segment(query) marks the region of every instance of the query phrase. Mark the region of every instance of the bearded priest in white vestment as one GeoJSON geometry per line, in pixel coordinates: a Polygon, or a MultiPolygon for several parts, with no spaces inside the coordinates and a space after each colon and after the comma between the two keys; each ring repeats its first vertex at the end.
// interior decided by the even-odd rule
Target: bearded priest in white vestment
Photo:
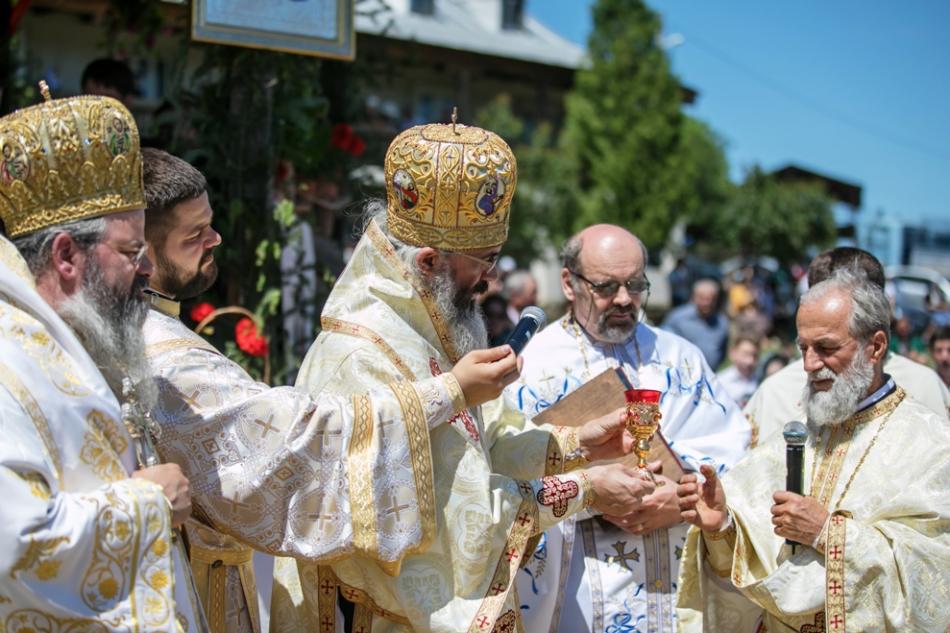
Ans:
{"type": "MultiPolygon", "coordinates": [[[[788,421],[804,419],[803,391],[807,382],[807,375],[800,359],[791,363],[763,382],[752,396],[744,411],[757,433],[757,438],[763,440],[772,434],[780,434],[783,427],[788,421]]],[[[950,393],[937,373],[932,369],[898,354],[888,352],[884,360],[883,371],[904,388],[908,396],[930,409],[939,417],[947,421],[950,408],[950,393]]],[[[838,247],[819,254],[808,267],[808,284],[813,285],[825,280],[837,269],[851,269],[862,272],[873,283],[884,289],[885,273],[882,265],[873,255],[864,250],[852,247],[838,247]]]]}
{"type": "Polygon", "coordinates": [[[772,435],[720,480],[713,471],[704,469],[705,483],[699,484],[696,475],[685,475],[678,490],[683,518],[699,527],[689,532],[681,576],[680,607],[702,610],[707,631],[726,631],[813,632],[947,631],[950,614],[950,429],[931,411],[908,397],[903,388],[881,370],[887,348],[890,308],[882,290],[860,274],[841,269],[803,295],[797,316],[798,340],[809,379],[803,395],[807,420],[802,479],[807,497],[785,490],[785,443],[782,435],[772,435]]]}
{"type": "Polygon", "coordinates": [[[163,426],[158,448],[166,459],[180,463],[191,481],[195,516],[188,524],[192,566],[213,633],[255,632],[269,628],[265,610],[270,607],[271,630],[281,630],[281,613],[294,607],[291,595],[279,591],[258,614],[258,588],[265,599],[271,588],[271,573],[255,578],[252,550],[313,561],[329,561],[355,554],[391,567],[421,544],[429,473],[420,470],[419,464],[431,461],[426,444],[412,441],[461,412],[464,408],[498,396],[503,373],[514,377],[515,359],[493,363],[498,351],[479,351],[468,356],[452,371],[395,389],[385,386],[354,395],[322,394],[313,397],[292,387],[269,387],[253,378],[179,321],[179,300],[195,297],[209,288],[218,274],[213,253],[222,240],[212,226],[213,217],[204,176],[188,163],[161,150],[143,149],[146,208],[146,238],[157,260],[148,291],[153,305],[143,330],[160,396],[152,417],[163,426]],[[403,520],[397,531],[385,525],[372,528],[359,521],[371,513],[384,514],[389,493],[398,490],[403,520]],[[368,440],[385,432],[388,441],[380,446],[368,440]]]}
{"type": "MultiPolygon", "coordinates": [[[[430,503],[424,542],[399,565],[386,566],[359,555],[319,569],[300,563],[304,589],[333,604],[337,579],[344,599],[356,602],[353,631],[397,631],[480,632],[521,630],[518,603],[512,584],[523,557],[533,551],[533,536],[590,505],[619,513],[631,512],[653,485],[632,469],[618,464],[575,470],[587,460],[620,455],[632,448],[620,411],[577,429],[550,427],[522,431],[526,418],[497,400],[482,407],[468,407],[451,421],[413,440],[432,446],[430,503]]],[[[483,347],[488,336],[472,296],[486,287],[507,234],[509,209],[516,181],[516,161],[506,143],[492,132],[455,123],[421,126],[404,131],[390,144],[385,161],[388,204],[369,203],[375,214],[329,298],[322,317],[323,331],[306,357],[297,382],[312,392],[347,393],[388,384],[402,395],[408,382],[449,372],[465,350],[483,347]]],[[[381,530],[403,530],[405,495],[400,487],[380,499],[385,511],[370,514],[361,503],[354,503],[355,519],[381,530]]],[[[388,427],[362,439],[385,447],[391,440],[388,427]]]]}
{"type": "Polygon", "coordinates": [[[144,248],[144,206],[138,133],[132,116],[117,100],[101,97],[79,97],[50,101],[44,84],[40,86],[48,102],[0,118],[0,216],[14,244],[0,237],[0,455],[0,631],[50,631],[204,631],[197,599],[189,590],[187,560],[180,556],[171,529],[185,521],[190,511],[188,483],[176,464],[139,467],[136,437],[144,433],[142,409],[155,398],[148,384],[141,328],[147,306],[142,290],[152,269],[144,248]]]}
{"type": "MultiPolygon", "coordinates": [[[[638,238],[619,226],[595,224],[569,239],[563,250],[562,289],[570,304],[569,313],[537,334],[525,348],[522,377],[506,391],[526,415],[536,415],[608,368],[621,368],[634,387],[661,391],[661,431],[684,462],[695,470],[704,462],[722,471],[740,459],[750,439],[750,429],[733,400],[723,391],[698,348],[681,337],[637,321],[649,288],[644,272],[647,252],[638,238]]],[[[546,532],[543,542],[517,578],[526,630],[530,633],[554,631],[675,631],[675,595],[679,561],[688,526],[681,521],[675,495],[676,482],[660,475],[664,484],[644,500],[644,510],[626,517],[578,517],[546,532]]]]}

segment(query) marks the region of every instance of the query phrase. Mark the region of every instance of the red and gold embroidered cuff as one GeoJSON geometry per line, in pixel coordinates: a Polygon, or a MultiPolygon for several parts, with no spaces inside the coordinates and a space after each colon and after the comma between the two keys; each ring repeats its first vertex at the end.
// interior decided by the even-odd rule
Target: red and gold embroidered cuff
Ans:
{"type": "Polygon", "coordinates": [[[467,405],[464,393],[457,379],[450,371],[439,376],[442,380],[451,400],[454,414],[459,414],[467,408],[467,405]]]}

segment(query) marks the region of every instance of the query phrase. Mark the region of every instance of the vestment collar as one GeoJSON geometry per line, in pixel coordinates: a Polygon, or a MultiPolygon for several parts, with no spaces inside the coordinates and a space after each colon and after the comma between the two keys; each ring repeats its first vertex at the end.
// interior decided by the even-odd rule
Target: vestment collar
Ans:
{"type": "Polygon", "coordinates": [[[168,296],[152,288],[146,288],[145,292],[148,297],[152,307],[172,318],[179,318],[180,314],[180,303],[168,296]]]}
{"type": "MultiPolygon", "coordinates": [[[[459,359],[445,316],[439,311],[432,293],[418,284],[413,274],[397,254],[394,247],[375,222],[371,220],[350,261],[331,292],[322,315],[323,328],[328,330],[327,323],[349,324],[387,340],[399,332],[411,337],[421,337],[449,361],[449,368],[459,359]]],[[[412,355],[410,351],[399,349],[400,354],[412,355]]]]}

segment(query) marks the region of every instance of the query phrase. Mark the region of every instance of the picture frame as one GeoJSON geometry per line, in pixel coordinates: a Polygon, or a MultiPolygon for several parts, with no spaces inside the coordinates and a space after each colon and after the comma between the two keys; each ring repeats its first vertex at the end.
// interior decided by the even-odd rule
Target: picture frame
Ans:
{"type": "Polygon", "coordinates": [[[353,60],[355,56],[355,38],[353,0],[192,0],[192,39],[196,41],[246,47],[344,60],[353,60]]]}

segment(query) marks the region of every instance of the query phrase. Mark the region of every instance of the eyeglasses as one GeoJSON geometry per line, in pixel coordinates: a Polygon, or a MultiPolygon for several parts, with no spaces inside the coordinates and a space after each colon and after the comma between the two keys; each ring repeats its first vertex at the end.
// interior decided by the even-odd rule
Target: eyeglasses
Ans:
{"type": "Polygon", "coordinates": [[[486,273],[491,272],[496,266],[500,257],[500,253],[495,253],[484,259],[466,254],[467,253],[448,251],[441,251],[442,253],[450,255],[457,255],[475,262],[484,267],[486,273]]]}
{"type": "Polygon", "coordinates": [[[120,248],[112,245],[107,242],[101,242],[104,244],[115,252],[128,258],[133,267],[137,269],[148,254],[149,247],[148,243],[143,243],[141,247],[129,249],[130,248],[120,248]]]}
{"type": "Polygon", "coordinates": [[[595,283],[579,273],[575,271],[568,269],[571,274],[585,282],[593,293],[603,298],[609,298],[615,296],[622,285],[631,296],[638,295],[649,292],[650,284],[646,278],[640,277],[631,278],[623,282],[611,280],[600,283],[595,283]]]}

